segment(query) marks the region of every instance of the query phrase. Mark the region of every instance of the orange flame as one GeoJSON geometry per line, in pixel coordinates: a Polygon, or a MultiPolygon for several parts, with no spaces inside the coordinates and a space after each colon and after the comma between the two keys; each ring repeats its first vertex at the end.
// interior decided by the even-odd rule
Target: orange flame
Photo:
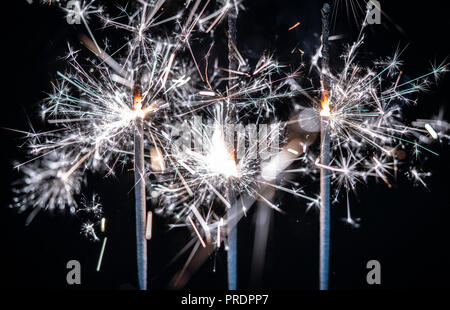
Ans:
{"type": "Polygon", "coordinates": [[[329,117],[331,116],[330,107],[330,105],[328,95],[326,92],[323,97],[322,104],[321,102],[321,107],[320,116],[329,117]]]}

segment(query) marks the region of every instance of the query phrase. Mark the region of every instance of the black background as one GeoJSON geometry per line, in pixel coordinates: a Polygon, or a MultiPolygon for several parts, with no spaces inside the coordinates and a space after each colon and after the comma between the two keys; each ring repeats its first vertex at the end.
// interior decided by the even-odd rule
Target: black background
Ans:
{"type": "MultiPolygon", "coordinates": [[[[400,179],[392,190],[381,183],[370,182],[359,187],[358,197],[351,197],[353,215],[361,219],[361,228],[355,229],[344,224],[345,205],[336,205],[332,212],[331,289],[365,288],[418,288],[449,287],[450,265],[448,222],[450,218],[448,146],[433,145],[433,149],[440,153],[439,157],[430,157],[426,167],[434,173],[428,180],[428,190],[400,179]],[[366,262],[373,259],[380,260],[382,267],[382,285],[370,287],[366,282],[366,262]]],[[[11,198],[11,185],[18,175],[12,168],[13,160],[24,160],[21,135],[1,129],[1,186],[0,229],[1,251],[0,278],[2,287],[69,287],[66,282],[66,262],[72,259],[80,260],[82,269],[82,288],[133,288],[137,286],[135,260],[133,197],[129,191],[133,183],[132,172],[126,173],[119,177],[104,179],[89,175],[89,192],[94,190],[101,195],[108,220],[108,240],[101,272],[95,271],[101,244],[89,241],[80,235],[80,221],[66,212],[41,212],[29,227],[24,225],[26,216],[8,208],[11,198]]],[[[83,28],[67,24],[60,10],[21,1],[2,3],[2,67],[0,127],[30,130],[29,121],[38,129],[43,127],[38,112],[38,103],[50,90],[56,71],[64,68],[64,62],[58,58],[66,54],[68,40],[72,42],[83,28]]],[[[382,8],[389,17],[383,16],[381,25],[369,26],[366,42],[361,54],[363,60],[392,55],[397,46],[409,45],[403,56],[405,74],[412,77],[427,73],[433,60],[441,61],[448,56],[448,14],[441,1],[414,2],[413,1],[381,1],[382,8]]],[[[280,59],[295,65],[301,61],[299,54],[290,54],[295,45],[305,51],[303,61],[308,61],[319,43],[321,1],[250,0],[244,2],[247,9],[241,13],[238,22],[238,45],[247,57],[258,57],[264,50],[271,51],[280,59]],[[287,29],[298,21],[303,24],[291,31],[287,29]]],[[[274,214],[267,253],[267,263],[260,287],[270,289],[316,289],[318,285],[318,212],[305,213],[304,202],[280,195],[287,214],[274,214]]],[[[156,219],[156,226],[149,250],[150,288],[166,288],[174,272],[180,268],[186,256],[164,269],[186,240],[183,232],[167,232],[164,220],[156,219]]],[[[220,251],[208,260],[188,284],[186,288],[205,289],[226,289],[226,254],[220,251]]],[[[434,117],[447,103],[448,77],[444,77],[429,93],[420,95],[421,105],[406,113],[409,119],[434,117]]],[[[346,34],[345,39],[331,42],[332,67],[339,67],[339,52],[343,43],[356,39],[357,25],[352,14],[347,15],[345,1],[341,0],[336,8],[337,17],[332,34],[346,34]]],[[[240,224],[239,288],[251,288],[250,273],[253,213],[240,224]]]]}

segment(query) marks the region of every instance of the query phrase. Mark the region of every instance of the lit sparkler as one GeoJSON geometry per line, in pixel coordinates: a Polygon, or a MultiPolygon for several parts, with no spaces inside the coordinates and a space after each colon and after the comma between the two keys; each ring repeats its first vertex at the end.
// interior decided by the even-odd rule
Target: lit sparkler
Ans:
{"type": "MultiPolygon", "coordinates": [[[[402,118],[402,109],[414,103],[411,95],[425,89],[430,83],[429,78],[439,75],[447,70],[445,64],[436,67],[430,72],[417,78],[404,81],[400,67],[402,63],[399,59],[400,53],[396,52],[392,59],[374,62],[374,68],[364,67],[357,63],[357,50],[363,43],[363,31],[368,23],[364,22],[360,35],[356,42],[348,48],[343,56],[345,68],[335,75],[328,67],[328,49],[326,36],[322,35],[323,42],[317,54],[313,59],[312,66],[320,70],[322,87],[325,92],[321,104],[317,105],[322,120],[321,157],[314,162],[321,171],[321,240],[320,285],[321,289],[328,289],[329,253],[329,196],[329,173],[336,184],[335,201],[338,200],[340,190],[345,187],[347,200],[349,190],[355,190],[356,182],[365,182],[370,177],[382,179],[390,188],[389,180],[392,171],[397,171],[400,164],[398,152],[408,148],[413,149],[416,154],[423,151],[435,155],[439,154],[414,140],[420,130],[404,124],[402,118]],[[317,60],[322,57],[322,66],[317,66],[317,60]]],[[[405,174],[425,185],[422,178],[430,173],[420,173],[413,167],[405,174]]],[[[357,225],[351,217],[349,207],[346,223],[357,225]]],[[[427,125],[426,129],[432,137],[437,135],[427,125]]]]}
{"type": "MultiPolygon", "coordinates": [[[[76,206],[76,196],[80,193],[86,170],[97,172],[106,171],[106,175],[113,174],[118,163],[127,164],[129,157],[133,158],[136,179],[135,190],[136,196],[139,284],[141,289],[146,289],[145,190],[145,180],[147,173],[144,159],[147,147],[153,146],[161,154],[164,127],[158,124],[176,111],[190,106],[189,94],[195,93],[190,82],[194,68],[183,58],[178,56],[189,44],[189,36],[208,4],[201,1],[189,2],[174,16],[163,19],[160,11],[166,0],[141,1],[136,6],[137,10],[127,15],[127,9],[121,9],[125,15],[114,19],[102,14],[102,10],[93,6],[93,2],[77,2],[76,7],[66,9],[67,14],[74,18],[80,18],[90,37],[82,36],[81,40],[99,59],[78,60],[78,52],[69,47],[68,59],[71,70],[65,73],[58,72],[59,80],[54,83],[54,88],[42,110],[42,116],[56,126],[55,130],[42,133],[29,133],[29,149],[33,158],[29,162],[17,165],[24,173],[23,186],[17,186],[14,205],[23,210],[29,207],[34,208],[30,215],[30,221],[37,210],[70,207],[76,206]],[[89,16],[97,14],[107,27],[126,30],[131,34],[123,47],[112,54],[114,58],[101,48],[87,22],[89,16]],[[182,35],[175,38],[160,39],[149,31],[155,27],[176,20],[180,21],[176,25],[182,35]]],[[[97,240],[93,223],[85,223],[82,231],[97,240]]]]}
{"type": "Polygon", "coordinates": [[[328,289],[329,259],[330,237],[330,172],[324,167],[330,164],[330,108],[329,93],[330,87],[328,78],[326,74],[329,70],[329,17],[331,9],[330,5],[325,3],[321,11],[322,15],[322,64],[321,68],[322,100],[320,109],[321,123],[320,161],[322,166],[320,173],[320,192],[321,196],[320,215],[320,289],[324,290],[328,289]]]}

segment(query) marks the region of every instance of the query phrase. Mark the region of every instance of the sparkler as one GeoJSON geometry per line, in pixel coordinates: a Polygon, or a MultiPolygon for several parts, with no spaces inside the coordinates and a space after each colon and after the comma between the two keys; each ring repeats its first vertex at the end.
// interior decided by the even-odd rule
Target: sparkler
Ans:
{"type": "MultiPolygon", "coordinates": [[[[321,170],[320,247],[320,289],[327,289],[329,274],[329,220],[330,178],[337,184],[334,203],[338,201],[341,188],[345,187],[348,207],[348,192],[355,189],[357,182],[364,182],[370,177],[382,179],[390,188],[390,177],[394,171],[396,176],[400,164],[398,154],[409,147],[417,154],[423,151],[436,155],[437,153],[413,140],[420,130],[403,124],[401,112],[404,107],[415,102],[408,96],[424,89],[429,85],[429,77],[438,75],[446,71],[446,64],[435,67],[431,72],[417,78],[406,81],[402,81],[401,63],[398,50],[391,59],[374,62],[376,68],[365,68],[356,62],[357,51],[363,42],[363,31],[367,24],[365,20],[357,41],[349,47],[343,56],[344,62],[343,70],[335,75],[328,69],[328,15],[331,8],[326,4],[322,11],[323,28],[321,49],[317,52],[322,58],[321,69],[317,65],[317,57],[313,57],[313,65],[320,70],[323,94],[319,112],[321,119],[321,133],[320,156],[314,164],[321,170]]],[[[423,184],[422,178],[430,174],[420,172],[412,166],[405,174],[423,184]]],[[[347,206],[347,223],[357,226],[347,206]]]]}
{"type": "MultiPolygon", "coordinates": [[[[446,64],[441,65],[423,76],[403,82],[399,82],[401,60],[397,51],[392,59],[375,62],[375,68],[365,68],[356,64],[356,55],[358,47],[362,44],[364,37],[360,37],[355,44],[351,45],[343,57],[345,62],[343,70],[335,76],[329,71],[327,77],[330,81],[329,103],[329,124],[333,158],[326,167],[332,172],[334,178],[338,185],[337,193],[343,184],[353,190],[356,182],[366,180],[369,176],[383,179],[388,185],[389,171],[400,164],[396,160],[398,150],[405,149],[409,146],[415,149],[437,155],[434,151],[412,140],[418,129],[402,124],[401,111],[404,106],[415,104],[409,96],[425,89],[430,83],[428,77],[446,72],[446,64]],[[383,168],[374,170],[374,163],[383,168]],[[377,73],[378,66],[382,68],[377,73]],[[372,153],[369,157],[368,150],[372,153]]],[[[322,164],[316,162],[316,167],[325,168],[322,164]]]]}
{"type": "MultiPolygon", "coordinates": [[[[238,227],[237,223],[231,223],[228,227],[228,250],[227,255],[228,277],[228,290],[236,290],[237,286],[238,244],[238,227]]],[[[237,69],[237,61],[234,50],[236,49],[236,22],[238,14],[237,10],[234,8],[230,8],[228,15],[228,57],[229,81],[228,83],[229,89],[233,89],[233,74],[237,69]]],[[[229,120],[232,120],[234,117],[231,103],[228,101],[227,111],[229,120]]],[[[227,188],[228,196],[228,200],[230,200],[232,196],[232,190],[231,183],[229,183],[227,188]]],[[[236,209],[230,209],[231,213],[236,213],[236,209]]],[[[232,141],[234,146],[234,135],[232,141]]]]}
{"type": "MultiPolygon", "coordinates": [[[[17,165],[25,173],[24,186],[15,188],[14,205],[22,210],[34,208],[29,217],[28,224],[38,210],[69,207],[77,209],[76,196],[80,193],[86,170],[97,172],[107,171],[106,175],[111,175],[122,158],[123,165],[128,162],[129,154],[133,157],[135,179],[137,256],[139,285],[142,290],[147,288],[147,263],[145,229],[146,224],[145,213],[146,189],[145,180],[148,169],[145,165],[145,145],[152,145],[161,154],[164,132],[164,127],[158,124],[176,111],[190,107],[189,94],[196,93],[189,82],[194,70],[186,61],[177,55],[188,45],[190,34],[199,21],[209,2],[200,6],[201,0],[186,3],[184,8],[174,16],[162,20],[159,12],[166,0],[140,1],[135,12],[128,15],[124,8],[126,23],[121,23],[120,18],[111,18],[102,14],[102,10],[95,8],[92,1],[79,3],[73,8],[66,8],[67,15],[81,19],[89,34],[81,37],[82,43],[101,60],[88,60],[89,69],[77,59],[78,52],[69,47],[68,59],[72,70],[66,73],[57,72],[60,79],[54,85],[54,92],[49,97],[41,113],[52,124],[57,125],[58,129],[42,133],[28,133],[30,152],[34,157],[30,162],[17,165]],[[129,31],[131,35],[121,50],[114,53],[116,60],[100,47],[87,22],[88,16],[96,13],[106,26],[129,31]],[[188,13],[184,23],[179,25],[181,35],[174,39],[162,39],[150,35],[150,29],[182,17],[186,11],[188,13]]],[[[93,223],[85,223],[82,231],[97,240],[93,223]]],[[[201,21],[206,26],[211,19],[211,15],[201,21]]]]}
{"type": "MultiPolygon", "coordinates": [[[[280,171],[276,163],[268,166],[265,170],[267,179],[257,177],[261,172],[261,164],[270,157],[266,153],[275,154],[279,151],[278,133],[283,126],[276,123],[272,124],[268,133],[262,125],[259,131],[259,145],[255,143],[258,138],[258,124],[262,124],[262,119],[271,119],[275,111],[275,103],[295,96],[300,92],[293,86],[297,71],[286,76],[280,74],[282,66],[271,57],[263,56],[252,69],[236,48],[235,40],[232,36],[229,40],[229,69],[214,67],[213,75],[208,76],[206,68],[203,79],[206,83],[208,90],[199,91],[199,107],[194,109],[214,116],[212,122],[206,123],[185,120],[183,124],[173,126],[172,135],[177,135],[192,129],[194,149],[191,148],[191,135],[176,140],[185,142],[183,146],[167,150],[166,162],[170,164],[165,172],[161,174],[154,191],[159,193],[161,207],[156,212],[171,216],[178,222],[170,227],[187,227],[192,230],[194,238],[198,240],[194,252],[197,247],[208,249],[209,243],[220,247],[221,242],[225,242],[228,256],[229,286],[230,290],[236,288],[237,273],[235,268],[236,256],[234,232],[242,210],[245,214],[251,205],[241,204],[239,197],[245,195],[256,197],[274,209],[280,211],[279,206],[266,199],[258,187],[266,186],[279,187],[273,183],[280,171]],[[241,123],[244,119],[257,117],[255,126],[246,131],[241,123]],[[222,81],[229,81],[225,93],[220,92],[222,81]],[[249,149],[242,152],[246,140],[249,144],[249,149]],[[259,149],[261,157],[256,155],[259,149]],[[226,78],[220,74],[225,72],[226,78]]],[[[297,191],[279,186],[280,189],[299,196],[303,196],[297,191]]],[[[229,29],[234,28],[232,19],[229,29]]],[[[180,275],[175,282],[180,282],[180,275]]]]}
{"type": "MultiPolygon", "coordinates": [[[[168,156],[166,161],[176,163],[177,169],[173,171],[167,170],[158,182],[154,191],[159,192],[161,208],[157,209],[156,213],[164,213],[175,218],[178,223],[171,225],[172,228],[179,227],[187,227],[192,229],[198,246],[194,246],[193,251],[211,251],[210,244],[219,247],[223,241],[226,245],[230,236],[226,231],[238,223],[240,218],[248,212],[253,203],[246,203],[245,195],[274,209],[281,212],[279,206],[266,198],[265,191],[269,189],[278,189],[303,198],[310,199],[298,189],[292,189],[277,185],[277,177],[288,164],[292,162],[290,158],[299,156],[302,152],[297,148],[301,145],[296,141],[288,146],[291,152],[285,151],[284,156],[279,155],[278,138],[274,138],[280,129],[279,124],[273,124],[269,132],[260,129],[259,142],[250,139],[248,147],[243,153],[241,147],[246,139],[238,137],[246,132],[240,128],[237,140],[237,149],[233,150],[228,141],[234,141],[234,132],[223,125],[223,110],[227,108],[222,105],[215,113],[215,117],[212,124],[189,122],[179,130],[184,133],[184,128],[194,128],[193,136],[203,138],[202,149],[191,149],[191,140],[187,139],[185,145],[179,146],[167,152],[168,156]],[[233,188],[233,198],[226,194],[229,187],[233,188]],[[261,158],[267,159],[267,153],[276,154],[267,162],[261,158]],[[177,175],[183,176],[181,180],[177,175]]],[[[177,287],[184,282],[181,273],[175,280],[177,287]]],[[[186,265],[195,256],[192,253],[186,265]]],[[[252,125],[248,129],[252,131],[252,125]]],[[[182,271],[186,271],[187,265],[182,271]]]]}
{"type": "MultiPolygon", "coordinates": [[[[331,9],[329,4],[325,3],[322,9],[322,70],[321,80],[322,84],[322,99],[320,115],[321,117],[321,138],[320,161],[323,166],[329,165],[330,161],[330,143],[329,122],[330,112],[329,91],[330,87],[327,75],[329,68],[329,47],[328,43],[329,33],[329,16],[331,9]]],[[[329,266],[330,230],[330,172],[326,169],[321,167],[320,174],[320,192],[321,196],[320,217],[320,290],[328,290],[329,266]]]]}
{"type": "Polygon", "coordinates": [[[140,289],[146,290],[147,286],[147,241],[145,237],[146,213],[146,200],[144,154],[144,124],[143,119],[145,116],[145,110],[142,103],[142,93],[139,72],[137,72],[138,76],[135,82],[134,89],[134,108],[138,113],[142,113],[135,120],[134,145],[134,154],[135,198],[136,226],[137,254],[138,276],[140,289]]]}

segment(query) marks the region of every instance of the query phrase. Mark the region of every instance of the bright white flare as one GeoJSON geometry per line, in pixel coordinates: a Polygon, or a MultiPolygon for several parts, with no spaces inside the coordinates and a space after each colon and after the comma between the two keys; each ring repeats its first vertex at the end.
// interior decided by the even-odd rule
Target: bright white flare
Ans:
{"type": "Polygon", "coordinates": [[[224,138],[223,130],[217,125],[213,134],[211,144],[211,148],[208,153],[206,157],[207,166],[210,171],[214,173],[222,175],[227,178],[232,177],[239,177],[239,173],[238,168],[233,156],[226,145],[224,138]]]}

